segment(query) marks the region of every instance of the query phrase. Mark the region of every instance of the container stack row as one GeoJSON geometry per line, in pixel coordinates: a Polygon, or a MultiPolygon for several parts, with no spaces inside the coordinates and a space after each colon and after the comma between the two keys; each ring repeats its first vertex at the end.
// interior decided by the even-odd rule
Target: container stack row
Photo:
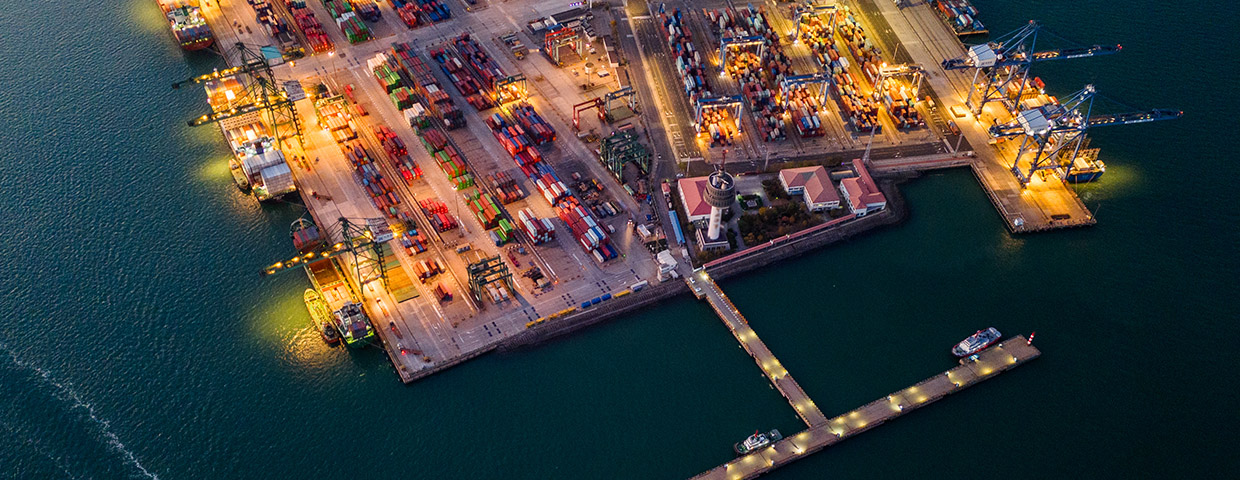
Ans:
{"type": "Polygon", "coordinates": [[[475,193],[466,197],[466,202],[471,212],[485,228],[489,229],[496,228],[499,222],[502,218],[498,202],[490,194],[484,193],[475,193]]]}
{"type": "Polygon", "coordinates": [[[406,230],[401,237],[401,244],[405,248],[408,255],[413,256],[419,253],[425,252],[429,243],[424,235],[417,231],[415,227],[406,230]]]}
{"type": "Polygon", "coordinates": [[[537,151],[531,148],[533,142],[527,137],[526,132],[521,126],[512,124],[506,120],[504,116],[498,113],[493,113],[483,121],[488,125],[496,139],[505,150],[516,159],[520,166],[535,160],[531,155],[537,155],[537,151]]]}
{"type": "Polygon", "coordinates": [[[703,66],[700,53],[694,46],[691,40],[691,35],[685,29],[683,25],[683,13],[678,7],[669,15],[664,12],[661,4],[659,17],[662,28],[674,57],[675,66],[691,103],[695,103],[698,99],[711,96],[708,85],[705,80],[705,70],[703,66]]]}
{"type": "Polygon", "coordinates": [[[486,180],[487,184],[497,196],[499,201],[504,204],[509,204],[525,197],[525,193],[513,178],[507,172],[497,172],[487,175],[486,180]]]}
{"type": "Polygon", "coordinates": [[[485,92],[490,93],[497,81],[506,78],[506,74],[481,46],[473,39],[469,33],[464,33],[451,41],[452,48],[457,52],[459,57],[465,61],[465,66],[468,70],[478,81],[482,85],[485,92]]]}
{"type": "Polygon", "coordinates": [[[924,126],[924,121],[915,106],[917,100],[910,85],[906,81],[896,78],[888,78],[880,84],[877,93],[890,113],[896,126],[902,129],[920,127],[924,126]]]}
{"type": "Polygon", "coordinates": [[[444,123],[445,128],[452,129],[461,127],[465,125],[465,121],[462,111],[457,108],[447,92],[442,89],[430,69],[416,53],[411,45],[403,43],[396,43],[389,52],[383,54],[384,59],[394,68],[404,83],[412,88],[425,108],[444,123]]]}
{"type": "Polygon", "coordinates": [[[821,97],[818,92],[818,87],[814,85],[800,85],[792,87],[789,91],[784,91],[786,105],[791,114],[794,127],[800,137],[816,137],[824,135],[824,131],[819,113],[821,106],[819,101],[821,97]]]}
{"type": "Polygon", "coordinates": [[[436,161],[441,170],[446,174],[456,189],[461,190],[473,186],[474,182],[472,175],[468,171],[464,159],[453,145],[449,144],[445,133],[437,129],[430,128],[428,129],[415,129],[424,147],[436,161]]]}
{"type": "Polygon", "coordinates": [[[424,214],[435,229],[439,232],[445,232],[458,226],[457,222],[449,212],[447,206],[436,198],[432,197],[421,201],[420,206],[424,214]]]}
{"type": "Polygon", "coordinates": [[[398,206],[401,202],[395,191],[395,187],[391,181],[380,173],[378,168],[374,164],[374,156],[363,146],[358,142],[349,142],[339,145],[346,157],[355,168],[355,179],[370,195],[371,203],[386,215],[392,218],[399,218],[401,214],[398,206]]]}
{"type": "Polygon", "coordinates": [[[597,222],[590,211],[580,204],[577,198],[570,195],[558,203],[555,208],[559,217],[568,225],[570,231],[583,249],[590,253],[601,263],[617,257],[619,252],[611,245],[610,238],[606,232],[597,222]]]}
{"type": "Polygon", "coordinates": [[[543,218],[539,218],[529,209],[518,210],[518,216],[517,220],[518,226],[532,241],[536,245],[548,242],[555,238],[555,228],[553,223],[549,219],[543,218]]]}
{"type": "Polygon", "coordinates": [[[435,276],[446,271],[441,261],[437,260],[420,260],[412,263],[413,268],[422,283],[426,283],[435,276]]]}
{"type": "Polygon", "coordinates": [[[535,110],[533,106],[523,101],[515,107],[513,111],[513,116],[517,124],[523,128],[525,133],[526,137],[536,145],[540,145],[554,141],[555,137],[555,131],[535,110]]]}
{"type": "MultiPolygon", "coordinates": [[[[841,57],[839,61],[842,73],[832,75],[835,82],[832,89],[840,98],[844,114],[855,130],[866,131],[877,127],[878,104],[873,95],[873,83],[862,83],[868,78],[858,78],[848,71],[849,62],[841,57]]],[[[866,35],[863,28],[848,8],[844,7],[836,11],[837,33],[856,65],[869,76],[877,75],[879,67],[882,62],[879,50],[866,35]]]]}
{"type": "Polygon", "coordinates": [[[303,33],[310,43],[309,47],[316,53],[322,53],[330,51],[334,49],[334,45],[315,16],[311,9],[307,7],[304,0],[285,0],[285,4],[292,15],[297,26],[303,33]]]}
{"type": "Polygon", "coordinates": [[[586,252],[594,255],[598,261],[603,262],[616,257],[617,251],[610,246],[610,239],[602,229],[597,229],[597,223],[589,211],[583,208],[578,200],[550,166],[543,162],[541,156],[529,140],[524,138],[519,126],[511,125],[500,114],[494,114],[486,119],[486,123],[500,143],[512,157],[523,173],[535,186],[543,198],[557,211],[557,215],[569,225],[574,237],[586,252]]]}
{"type": "Polygon", "coordinates": [[[246,0],[256,13],[256,20],[271,37],[275,38],[286,37],[289,33],[289,27],[287,23],[274,12],[270,4],[264,0],[246,0]]]}
{"type": "Polygon", "coordinates": [[[414,180],[422,177],[423,173],[421,169],[409,155],[407,148],[403,141],[398,137],[394,131],[383,125],[379,125],[375,132],[376,139],[383,147],[391,164],[398,170],[407,184],[411,185],[414,180]]]}
{"type": "Polygon", "coordinates": [[[353,8],[352,4],[345,0],[323,0],[323,4],[329,13],[335,20],[337,25],[351,44],[355,44],[370,40],[373,36],[369,29],[357,15],[353,8]]]}
{"type": "Polygon", "coordinates": [[[725,25],[724,35],[759,37],[763,39],[765,48],[760,58],[752,52],[747,52],[746,63],[737,67],[733,77],[742,83],[742,92],[747,100],[758,129],[757,134],[766,141],[783,140],[787,135],[782,106],[775,95],[776,88],[788,75],[792,75],[791,62],[784,52],[779,36],[767,23],[765,9],[755,8],[752,4],[738,11],[724,9],[727,18],[720,18],[716,25],[725,25]]]}
{"type": "Polygon", "coordinates": [[[733,138],[736,133],[735,128],[738,120],[732,117],[731,109],[714,109],[702,111],[702,124],[709,135],[711,147],[733,145],[733,138]]]}
{"type": "Polygon", "coordinates": [[[378,22],[381,18],[381,12],[374,0],[347,0],[351,5],[358,16],[367,21],[374,22],[378,22]]]}
{"type": "Polygon", "coordinates": [[[457,53],[447,48],[436,48],[429,51],[432,58],[439,64],[441,69],[469,104],[479,111],[485,110],[496,106],[487,94],[483,84],[466,69],[466,64],[457,53]]]}

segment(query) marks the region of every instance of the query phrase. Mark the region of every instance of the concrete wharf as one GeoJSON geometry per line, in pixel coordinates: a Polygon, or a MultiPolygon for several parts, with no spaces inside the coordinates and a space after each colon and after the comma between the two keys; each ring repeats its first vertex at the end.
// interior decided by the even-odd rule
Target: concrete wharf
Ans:
{"type": "MultiPolygon", "coordinates": [[[[960,131],[974,149],[975,157],[970,166],[1009,230],[1016,234],[1095,224],[1096,220],[1071,187],[1053,174],[1045,178],[1035,175],[1031,182],[1023,188],[1010,169],[1019,142],[1008,142],[990,145],[989,119],[1002,123],[1010,120],[1010,113],[991,103],[978,118],[972,115],[956,120],[960,131]]],[[[869,32],[877,32],[890,55],[902,49],[908,57],[896,55],[896,61],[910,60],[928,71],[925,80],[935,93],[939,108],[949,111],[954,107],[968,110],[964,103],[972,89],[972,74],[943,70],[941,61],[963,55],[966,49],[957,36],[937,15],[928,2],[904,7],[882,1],[855,0],[863,21],[870,24],[869,32]]]]}
{"type": "Polygon", "coordinates": [[[758,337],[743,316],[705,271],[699,270],[684,279],[696,296],[708,302],[745,349],[754,358],[772,384],[791,404],[809,428],[747,455],[742,456],[692,478],[731,480],[753,478],[875,427],[915,409],[985,380],[1040,356],[1041,352],[1022,336],[1013,337],[961,362],[958,366],[833,418],[827,418],[758,337]]]}

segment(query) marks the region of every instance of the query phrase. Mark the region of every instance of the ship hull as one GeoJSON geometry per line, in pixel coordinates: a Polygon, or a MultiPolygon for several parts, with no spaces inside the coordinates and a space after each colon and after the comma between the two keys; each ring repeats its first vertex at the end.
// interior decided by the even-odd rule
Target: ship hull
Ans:
{"type": "Polygon", "coordinates": [[[1066,180],[1070,183],[1086,183],[1096,181],[1103,175],[1104,171],[1100,170],[1091,170],[1087,171],[1075,171],[1068,174],[1066,180]]]}

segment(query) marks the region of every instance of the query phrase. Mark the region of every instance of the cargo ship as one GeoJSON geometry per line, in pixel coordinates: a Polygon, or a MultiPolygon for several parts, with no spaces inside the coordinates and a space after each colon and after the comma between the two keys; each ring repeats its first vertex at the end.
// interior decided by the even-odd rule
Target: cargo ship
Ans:
{"type": "MultiPolygon", "coordinates": [[[[239,189],[251,193],[261,201],[275,200],[296,191],[291,170],[263,118],[260,110],[225,118],[218,122],[232,153],[229,159],[230,172],[239,189]]],[[[213,113],[224,112],[249,104],[250,100],[247,87],[238,76],[209,80],[203,84],[213,113]]]]}
{"type": "Polygon", "coordinates": [[[310,314],[312,327],[319,332],[324,342],[331,346],[338,345],[341,339],[341,335],[334,323],[333,319],[326,301],[320,293],[311,287],[305,290],[303,298],[310,314]]]}
{"type": "Polygon", "coordinates": [[[156,0],[169,23],[174,38],[185,51],[197,51],[211,47],[215,41],[213,34],[202,13],[197,0],[156,0]]]}
{"type": "Polygon", "coordinates": [[[997,342],[1001,337],[1001,333],[992,326],[984,330],[980,330],[953,347],[952,352],[956,357],[966,357],[980,352],[997,342]]]}
{"type": "Polygon", "coordinates": [[[768,432],[762,433],[757,431],[743,441],[738,443],[734,444],[734,450],[739,455],[745,455],[765,446],[769,445],[782,439],[780,432],[776,428],[768,432]]]}
{"type": "Polygon", "coordinates": [[[1100,149],[1095,148],[1081,150],[1071,164],[1067,166],[1064,175],[1065,180],[1070,183],[1085,183],[1094,181],[1098,179],[1105,173],[1106,169],[1105,164],[1097,159],[1100,149]]]}
{"type": "MultiPolygon", "coordinates": [[[[348,346],[358,347],[370,342],[375,336],[374,329],[355,298],[341,270],[332,257],[321,257],[317,260],[307,262],[302,265],[313,287],[305,292],[308,298],[312,290],[322,299],[324,307],[320,313],[328,312],[326,320],[340,336],[348,346]]],[[[319,250],[325,240],[319,228],[310,219],[300,218],[291,224],[290,235],[296,248],[304,255],[319,250]]]]}
{"type": "Polygon", "coordinates": [[[369,344],[376,336],[375,331],[361,304],[353,302],[347,302],[339,309],[334,312],[336,324],[342,334],[347,346],[357,348],[369,344]]]}

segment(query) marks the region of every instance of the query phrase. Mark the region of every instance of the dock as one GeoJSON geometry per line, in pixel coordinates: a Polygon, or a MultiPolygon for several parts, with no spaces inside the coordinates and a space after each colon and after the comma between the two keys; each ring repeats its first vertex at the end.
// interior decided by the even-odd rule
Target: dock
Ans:
{"type": "MultiPolygon", "coordinates": [[[[956,120],[961,133],[975,149],[970,167],[1009,230],[1015,233],[1025,233],[1080,226],[1093,225],[1096,221],[1093,215],[1079,198],[1071,186],[1052,176],[1044,179],[1036,175],[1024,189],[1011,170],[1017,147],[1016,141],[991,146],[987,124],[970,115],[956,120]]],[[[867,15],[888,25],[894,38],[913,61],[930,72],[925,79],[936,94],[939,108],[949,111],[954,106],[965,108],[963,101],[972,87],[971,75],[942,69],[941,61],[965,54],[965,48],[957,36],[938,16],[929,3],[900,8],[890,2],[874,1],[866,10],[867,15]]],[[[985,115],[1006,122],[1010,114],[992,104],[983,111],[985,115]]]]}
{"type": "Polygon", "coordinates": [[[1016,336],[998,344],[969,359],[962,360],[960,365],[838,416],[827,418],[760,340],[744,318],[708,275],[698,272],[685,280],[698,296],[709,303],[745,349],[754,358],[774,387],[789,401],[808,428],[754,452],[697,475],[693,479],[735,480],[753,478],[840,442],[971,386],[1039,357],[1041,352],[1022,336],[1016,336]]]}
{"type": "Polygon", "coordinates": [[[827,417],[814,403],[747,323],[748,322],[717,285],[705,272],[701,271],[685,278],[697,296],[708,302],[741,345],[754,359],[775,388],[787,399],[802,420],[811,427],[819,427],[827,424],[827,417]]]}

